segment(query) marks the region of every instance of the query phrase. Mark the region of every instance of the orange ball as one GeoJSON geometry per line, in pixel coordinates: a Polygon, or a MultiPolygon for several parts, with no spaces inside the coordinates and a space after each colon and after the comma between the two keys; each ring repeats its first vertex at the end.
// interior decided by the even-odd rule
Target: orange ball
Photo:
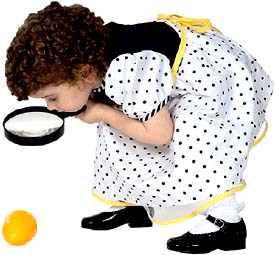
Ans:
{"type": "Polygon", "coordinates": [[[10,244],[16,246],[24,245],[31,240],[35,235],[37,231],[37,224],[35,219],[31,214],[26,211],[22,210],[17,210],[8,215],[4,222],[2,229],[2,233],[5,240],[10,244]]]}

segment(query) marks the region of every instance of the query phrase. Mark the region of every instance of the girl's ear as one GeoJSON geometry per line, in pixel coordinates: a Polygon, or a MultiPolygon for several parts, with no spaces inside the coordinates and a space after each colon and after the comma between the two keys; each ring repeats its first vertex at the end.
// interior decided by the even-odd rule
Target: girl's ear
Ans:
{"type": "Polygon", "coordinates": [[[97,77],[96,73],[94,72],[92,73],[90,73],[87,77],[83,78],[85,77],[82,77],[83,81],[89,84],[94,83],[94,82],[97,77]]]}
{"type": "Polygon", "coordinates": [[[96,69],[92,66],[88,64],[83,64],[79,69],[78,74],[84,82],[89,83],[93,83],[94,81],[97,77],[97,73],[96,69]]]}
{"type": "Polygon", "coordinates": [[[83,64],[79,65],[76,69],[77,73],[81,78],[85,78],[89,76],[89,75],[92,71],[93,68],[88,64],[83,64]]]}

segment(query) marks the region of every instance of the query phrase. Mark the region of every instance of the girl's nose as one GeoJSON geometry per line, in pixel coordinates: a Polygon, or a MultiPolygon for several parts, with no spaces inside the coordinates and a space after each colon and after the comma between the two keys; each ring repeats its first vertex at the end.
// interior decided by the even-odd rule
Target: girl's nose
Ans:
{"type": "Polygon", "coordinates": [[[47,104],[47,109],[51,111],[54,110],[59,110],[57,108],[54,104],[48,103],[47,104]]]}

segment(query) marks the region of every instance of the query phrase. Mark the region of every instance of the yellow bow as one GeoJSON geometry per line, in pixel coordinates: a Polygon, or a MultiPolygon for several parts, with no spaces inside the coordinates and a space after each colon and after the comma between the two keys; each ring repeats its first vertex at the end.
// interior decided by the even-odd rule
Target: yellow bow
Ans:
{"type": "Polygon", "coordinates": [[[213,28],[209,19],[201,19],[187,18],[174,14],[171,15],[159,14],[157,18],[159,20],[166,20],[174,23],[179,25],[180,26],[184,26],[189,28],[198,32],[205,32],[213,28]]]}

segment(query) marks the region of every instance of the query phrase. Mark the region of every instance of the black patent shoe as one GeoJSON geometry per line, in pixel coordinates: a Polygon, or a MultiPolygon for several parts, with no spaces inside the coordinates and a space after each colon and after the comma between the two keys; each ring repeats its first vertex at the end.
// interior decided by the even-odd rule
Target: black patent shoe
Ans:
{"type": "Polygon", "coordinates": [[[239,223],[229,223],[220,219],[215,218],[210,215],[205,218],[220,228],[218,231],[209,233],[201,234],[193,234],[189,232],[181,236],[169,239],[167,243],[167,248],[171,250],[180,252],[185,253],[197,254],[208,253],[217,249],[224,250],[224,251],[245,249],[246,245],[246,237],[247,235],[246,226],[242,218],[239,223]]]}
{"type": "Polygon", "coordinates": [[[146,227],[150,227],[153,225],[147,214],[146,210],[141,206],[128,206],[126,207],[115,211],[107,212],[103,212],[90,217],[84,218],[82,219],[81,226],[84,228],[95,230],[108,230],[116,228],[122,225],[127,224],[132,228],[146,227]]]}

